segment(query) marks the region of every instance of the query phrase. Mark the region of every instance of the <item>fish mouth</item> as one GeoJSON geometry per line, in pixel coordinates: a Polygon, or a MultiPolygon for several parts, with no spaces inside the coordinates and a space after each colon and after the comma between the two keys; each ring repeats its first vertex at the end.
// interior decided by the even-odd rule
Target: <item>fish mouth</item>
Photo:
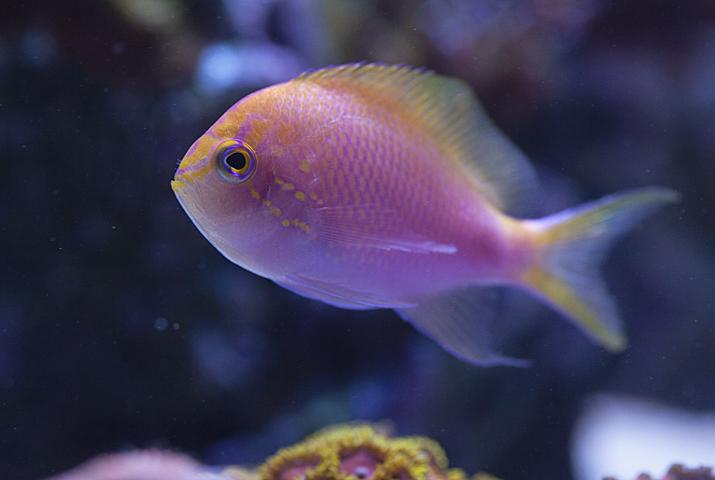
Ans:
{"type": "Polygon", "coordinates": [[[193,202],[190,199],[194,190],[195,184],[190,176],[188,176],[179,170],[176,173],[174,177],[170,182],[171,188],[180,205],[187,213],[190,217],[193,216],[193,211],[189,208],[193,202]]]}
{"type": "Polygon", "coordinates": [[[183,178],[175,177],[170,183],[171,187],[175,194],[178,194],[180,191],[188,186],[187,182],[182,179],[183,178]]]}
{"type": "Polygon", "coordinates": [[[232,250],[228,241],[224,240],[218,231],[215,224],[211,221],[206,212],[199,202],[200,198],[196,196],[197,191],[196,186],[190,178],[186,178],[178,172],[175,177],[171,182],[171,187],[181,207],[189,218],[191,222],[206,239],[222,254],[235,263],[237,261],[226,253],[232,250]]]}
{"type": "Polygon", "coordinates": [[[197,214],[196,202],[190,197],[192,183],[178,175],[171,181],[171,187],[181,207],[188,216],[191,221],[204,236],[210,241],[210,237],[208,236],[205,228],[199,221],[197,214]]]}
{"type": "Polygon", "coordinates": [[[170,183],[172,189],[180,205],[187,214],[192,218],[192,212],[188,209],[187,200],[188,189],[190,186],[190,184],[180,177],[176,176],[170,183]]]}

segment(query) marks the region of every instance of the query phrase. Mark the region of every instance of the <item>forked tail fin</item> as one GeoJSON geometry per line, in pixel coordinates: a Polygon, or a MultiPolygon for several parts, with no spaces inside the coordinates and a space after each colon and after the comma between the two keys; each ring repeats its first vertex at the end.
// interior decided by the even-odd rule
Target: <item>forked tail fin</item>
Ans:
{"type": "Polygon", "coordinates": [[[521,279],[527,287],[563,313],[586,332],[595,341],[611,351],[620,351],[626,347],[626,339],[616,307],[599,275],[599,266],[607,249],[614,240],[634,225],[637,221],[656,208],[664,204],[676,202],[680,196],[675,191],[660,188],[644,188],[613,195],[537,220],[524,221],[524,225],[534,236],[537,254],[535,263],[524,272],[521,279]]]}

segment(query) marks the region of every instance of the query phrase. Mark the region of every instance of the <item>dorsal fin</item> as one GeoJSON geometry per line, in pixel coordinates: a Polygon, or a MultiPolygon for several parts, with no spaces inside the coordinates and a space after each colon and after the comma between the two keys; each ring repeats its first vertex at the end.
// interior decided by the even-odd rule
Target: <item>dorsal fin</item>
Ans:
{"type": "Polygon", "coordinates": [[[388,66],[376,64],[349,64],[335,67],[330,67],[302,74],[295,80],[313,82],[324,88],[361,90],[398,103],[404,107],[404,113],[418,125],[422,125],[448,153],[451,160],[471,171],[476,189],[493,205],[510,213],[521,213],[535,187],[535,175],[524,155],[494,126],[472,93],[468,85],[461,81],[437,75],[432,72],[404,66],[388,66]]]}

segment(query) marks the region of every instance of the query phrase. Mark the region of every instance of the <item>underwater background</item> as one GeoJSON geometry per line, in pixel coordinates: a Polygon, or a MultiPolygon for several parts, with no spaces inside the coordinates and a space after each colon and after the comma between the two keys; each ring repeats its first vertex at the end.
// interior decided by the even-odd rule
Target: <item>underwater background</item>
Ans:
{"type": "MultiPolygon", "coordinates": [[[[141,447],[175,447],[208,464],[255,464],[285,445],[334,422],[390,420],[401,435],[426,435],[442,443],[452,463],[470,472],[482,469],[505,479],[587,478],[583,457],[585,427],[596,412],[611,412],[641,403],[679,410],[677,426],[715,433],[715,5],[712,1],[592,0],[463,1],[253,0],[79,0],[70,2],[6,2],[0,13],[0,327],[0,471],[3,479],[36,479],[64,470],[102,452],[141,447]],[[681,191],[682,203],[658,212],[617,244],[605,265],[605,276],[624,317],[631,347],[615,356],[591,344],[577,329],[524,294],[504,293],[499,314],[512,342],[508,350],[533,361],[530,368],[476,368],[451,356],[389,311],[349,312],[299,297],[226,261],[199,233],[180,208],[168,183],[189,145],[234,102],[246,94],[309,69],[354,61],[377,61],[421,66],[468,81],[495,122],[533,161],[543,187],[541,214],[549,213],[626,188],[659,184],[681,191]]],[[[656,427],[656,410],[638,428],[668,442],[674,430],[656,427]]]]}

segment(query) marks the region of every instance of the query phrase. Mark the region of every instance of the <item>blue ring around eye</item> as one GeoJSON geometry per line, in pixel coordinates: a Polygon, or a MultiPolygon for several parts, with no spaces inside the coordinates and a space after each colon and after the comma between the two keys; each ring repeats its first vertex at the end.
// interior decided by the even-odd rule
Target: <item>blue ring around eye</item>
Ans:
{"type": "Polygon", "coordinates": [[[256,170],[256,155],[252,148],[245,144],[234,141],[228,141],[221,145],[217,150],[217,163],[218,171],[224,179],[233,183],[240,183],[250,178],[256,170]]]}

